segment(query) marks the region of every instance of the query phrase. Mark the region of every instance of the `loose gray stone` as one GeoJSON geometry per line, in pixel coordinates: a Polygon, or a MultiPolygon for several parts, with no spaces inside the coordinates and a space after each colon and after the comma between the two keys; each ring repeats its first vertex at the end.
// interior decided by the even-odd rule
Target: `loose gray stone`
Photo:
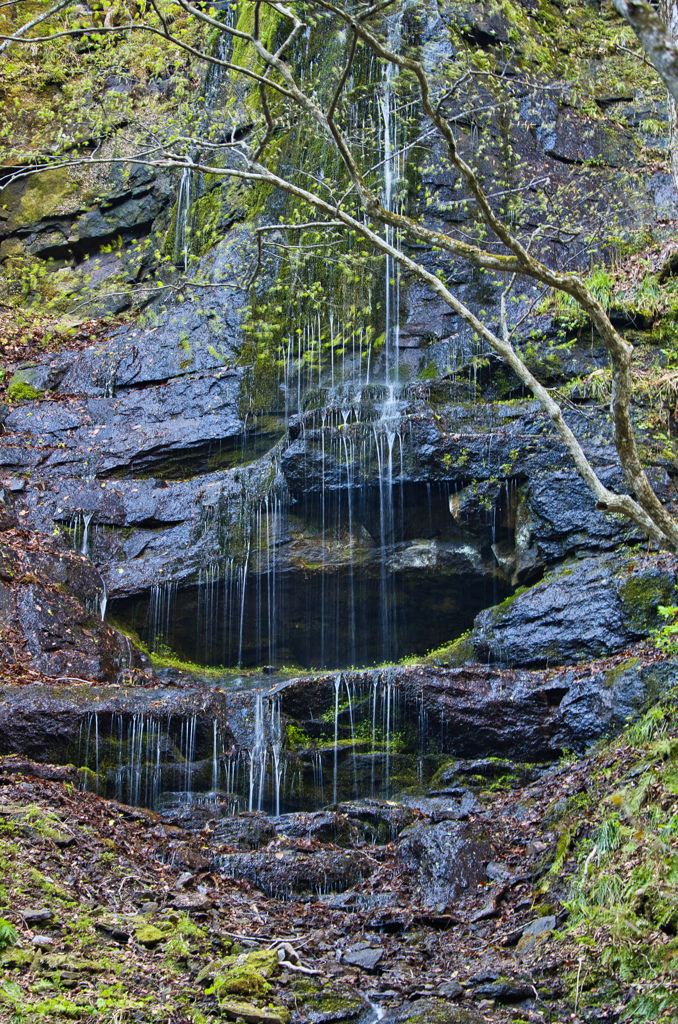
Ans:
{"type": "Polygon", "coordinates": [[[45,908],[41,909],[28,909],[20,912],[25,923],[30,927],[43,923],[52,919],[54,915],[51,910],[45,908]]]}
{"type": "Polygon", "coordinates": [[[343,957],[345,963],[358,967],[365,970],[374,970],[383,956],[383,951],[379,948],[371,948],[367,948],[348,950],[343,957]]]}
{"type": "Polygon", "coordinates": [[[157,912],[159,908],[159,904],[154,901],[150,901],[141,905],[140,910],[140,914],[151,914],[157,912]]]}
{"type": "Polygon", "coordinates": [[[556,926],[556,917],[552,915],[548,916],[542,917],[531,922],[523,931],[523,936],[536,936],[546,931],[554,930],[556,926]]]}
{"type": "Polygon", "coordinates": [[[446,998],[451,999],[456,998],[463,993],[463,987],[455,979],[441,984],[437,987],[437,994],[446,998]]]}
{"type": "Polygon", "coordinates": [[[488,878],[493,881],[504,881],[510,877],[511,873],[507,867],[501,863],[492,861],[487,866],[486,873],[488,878]]]}

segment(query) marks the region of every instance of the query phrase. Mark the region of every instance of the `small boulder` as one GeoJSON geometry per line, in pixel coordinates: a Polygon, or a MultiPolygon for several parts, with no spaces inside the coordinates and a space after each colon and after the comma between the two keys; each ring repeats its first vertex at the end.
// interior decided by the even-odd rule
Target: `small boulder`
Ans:
{"type": "Polygon", "coordinates": [[[259,1008],[250,1003],[230,1000],[220,1002],[221,1014],[232,1020],[242,1019],[247,1024],[289,1024],[290,1013],[285,1007],[271,1007],[259,1008]]]}
{"type": "Polygon", "coordinates": [[[213,980],[207,993],[215,993],[220,1000],[224,997],[239,996],[251,999],[262,999],[272,990],[269,980],[277,971],[279,966],[278,950],[264,949],[227,957],[219,963],[214,963],[200,972],[197,978],[198,984],[210,976],[213,980]]]}
{"type": "Polygon", "coordinates": [[[419,823],[402,832],[399,853],[401,859],[408,868],[419,875],[420,897],[425,906],[447,906],[463,893],[486,879],[486,867],[492,856],[492,849],[485,831],[475,824],[455,821],[444,821],[437,824],[419,823]]]}
{"type": "Polygon", "coordinates": [[[401,1008],[394,1019],[397,1024],[483,1024],[487,1019],[484,1014],[480,1014],[451,1005],[446,999],[434,998],[417,1000],[417,1001],[401,1008]]]}
{"type": "Polygon", "coordinates": [[[376,969],[378,964],[383,956],[383,950],[377,947],[371,947],[367,946],[350,949],[343,954],[343,961],[349,965],[358,967],[364,970],[372,971],[376,969]]]}
{"type": "Polygon", "coordinates": [[[547,940],[550,933],[556,926],[556,916],[550,915],[536,919],[525,928],[516,948],[516,952],[519,957],[527,952],[535,946],[547,940]]]}
{"type": "Polygon", "coordinates": [[[38,924],[42,924],[52,919],[54,915],[51,910],[44,908],[42,909],[28,909],[20,912],[21,916],[28,927],[33,927],[38,924]]]}
{"type": "Polygon", "coordinates": [[[203,912],[208,910],[212,905],[212,901],[206,896],[200,893],[180,892],[172,901],[172,906],[177,909],[189,912],[203,912]]]}
{"type": "Polygon", "coordinates": [[[526,926],[523,932],[523,936],[535,936],[547,931],[555,930],[556,924],[556,918],[553,914],[536,919],[526,926]]]}
{"type": "Polygon", "coordinates": [[[464,992],[463,988],[461,984],[455,980],[450,980],[439,985],[436,991],[436,994],[450,1000],[457,998],[464,992]]]}
{"type": "Polygon", "coordinates": [[[136,935],[136,939],[138,943],[150,949],[155,947],[166,938],[165,934],[153,925],[147,924],[137,930],[136,935]]]}

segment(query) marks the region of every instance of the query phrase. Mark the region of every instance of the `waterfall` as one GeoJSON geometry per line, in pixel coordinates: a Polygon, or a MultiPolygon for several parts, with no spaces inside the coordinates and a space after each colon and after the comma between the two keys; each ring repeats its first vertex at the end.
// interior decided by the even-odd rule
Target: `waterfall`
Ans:
{"type": "Polygon", "coordinates": [[[377,708],[378,681],[375,677],[373,684],[371,696],[372,704],[372,721],[371,744],[372,749],[371,756],[371,794],[374,795],[375,789],[376,733],[377,708]]]}
{"type": "Polygon", "coordinates": [[[82,513],[83,527],[83,534],[81,548],[81,554],[89,557],[89,527],[93,517],[93,512],[82,513]]]}
{"type": "Polygon", "coordinates": [[[271,813],[280,816],[281,800],[286,763],[283,751],[283,736],[281,713],[281,698],[277,694],[265,700],[261,691],[257,691],[255,698],[255,711],[253,735],[248,755],[249,767],[248,798],[248,809],[262,811],[267,801],[267,773],[270,753],[271,772],[269,789],[271,813]]]}
{"type": "Polygon", "coordinates": [[[189,237],[189,223],[188,225],[191,194],[192,172],[190,168],[184,168],[180,181],[177,203],[175,243],[175,253],[183,262],[184,272],[188,271],[189,237]]]}
{"type": "Polygon", "coordinates": [[[170,645],[172,621],[177,590],[177,584],[174,580],[152,585],[150,597],[147,622],[150,649],[156,653],[161,652],[163,648],[170,645]]]}
{"type": "Polygon", "coordinates": [[[386,722],[384,732],[385,762],[385,795],[388,800],[390,785],[390,765],[391,743],[391,684],[389,680],[386,686],[386,722]]]}
{"type": "Polygon", "coordinates": [[[281,772],[282,739],[281,720],[281,705],[280,696],[273,697],[271,712],[271,747],[273,756],[275,783],[275,813],[276,817],[280,817],[280,794],[281,772]]]}
{"type": "Polygon", "coordinates": [[[449,756],[450,743],[438,718],[429,723],[422,692],[410,695],[399,687],[397,673],[378,671],[358,677],[339,672],[326,683],[324,712],[319,719],[309,712],[309,724],[301,720],[303,741],[286,750],[285,707],[286,687],[271,693],[261,689],[252,692],[250,735],[248,746],[226,752],[226,736],[215,717],[206,723],[196,714],[161,715],[145,712],[105,714],[93,711],[82,717],[77,742],[68,757],[81,769],[81,787],[132,805],[160,810],[210,805],[211,814],[223,816],[250,809],[278,816],[295,809],[315,810],[326,805],[334,806],[368,796],[382,800],[397,797],[396,781],[402,778],[404,766],[414,769],[421,788],[428,786],[435,771],[449,756]],[[331,793],[325,783],[331,774],[331,793]]]}
{"type": "MultiPolygon", "coordinates": [[[[186,799],[190,801],[193,788],[197,735],[197,716],[173,721],[170,716],[164,721],[145,713],[135,713],[127,717],[119,713],[111,716],[110,725],[105,728],[97,712],[88,715],[83,745],[83,727],[81,723],[77,757],[78,766],[95,771],[97,779],[97,792],[101,792],[134,806],[155,807],[163,791],[163,775],[166,774],[168,783],[176,779],[177,769],[181,775],[186,799]],[[100,753],[102,749],[106,752],[105,760],[101,762],[100,753]],[[167,753],[167,760],[163,760],[163,753],[167,753]]],[[[88,774],[86,770],[83,774],[83,788],[87,789],[88,774]]]]}
{"type": "Polygon", "coordinates": [[[345,680],[347,695],[350,726],[353,767],[355,798],[357,799],[359,795],[358,790],[357,767],[355,743],[355,728],[353,710],[353,703],[351,697],[351,687],[348,681],[345,680]]]}
{"type": "Polygon", "coordinates": [[[96,786],[96,792],[99,793],[99,717],[97,713],[94,714],[95,728],[95,764],[96,786]]]}
{"type": "Polygon", "coordinates": [[[248,540],[247,551],[242,572],[241,597],[239,631],[238,655],[237,666],[242,665],[243,637],[243,633],[245,614],[245,601],[247,573],[249,563],[250,547],[250,543],[248,540]]]}
{"type": "Polygon", "coordinates": [[[213,721],[213,747],[212,770],[212,791],[216,794],[219,784],[219,765],[217,755],[217,748],[218,730],[216,720],[213,721]]]}
{"type": "MultiPolygon", "coordinates": [[[[399,152],[399,118],[397,91],[398,66],[385,61],[382,96],[380,104],[382,123],[383,201],[384,208],[391,212],[401,212],[401,202],[398,196],[400,179],[404,171],[403,157],[399,152]]],[[[386,254],[384,287],[385,301],[386,382],[398,377],[400,301],[400,267],[386,254]]],[[[387,18],[387,39],[389,48],[397,52],[400,48],[402,20],[402,12],[399,10],[387,18]]],[[[384,228],[386,242],[397,247],[399,243],[399,231],[386,224],[384,228]]]]}
{"type": "MultiPolygon", "coordinates": [[[[381,585],[380,591],[383,661],[398,657],[395,588],[394,576],[388,565],[389,552],[396,540],[393,492],[393,454],[396,435],[400,439],[398,428],[399,422],[399,406],[396,397],[396,386],[389,383],[386,398],[381,408],[380,418],[374,429],[374,435],[379,474],[381,585]]],[[[401,449],[401,477],[402,475],[402,447],[401,449]]]]}
{"type": "Polygon", "coordinates": [[[339,707],[339,692],[341,684],[341,673],[335,677],[334,684],[335,697],[334,720],[334,765],[333,788],[333,805],[337,806],[337,788],[338,766],[338,729],[339,707]]]}
{"type": "MultiPolygon", "coordinates": [[[[94,767],[93,772],[95,776],[96,793],[99,794],[99,717],[97,712],[88,713],[87,720],[85,740],[84,758],[82,752],[83,721],[80,725],[78,744],[78,767],[82,767],[91,771],[90,766],[90,741],[92,728],[94,724],[94,767]]],[[[88,770],[82,773],[81,788],[84,792],[89,790],[88,779],[88,770]]]]}
{"type": "Polygon", "coordinates": [[[186,731],[186,753],[185,757],[186,769],[186,792],[190,796],[192,789],[194,756],[195,752],[195,740],[197,716],[193,715],[189,721],[186,731]]]}
{"type": "Polygon", "coordinates": [[[257,692],[255,700],[255,723],[253,740],[249,755],[250,765],[249,799],[248,806],[249,811],[254,810],[254,803],[255,785],[257,790],[257,810],[261,810],[266,763],[267,752],[264,729],[264,723],[263,700],[261,692],[257,692]]]}

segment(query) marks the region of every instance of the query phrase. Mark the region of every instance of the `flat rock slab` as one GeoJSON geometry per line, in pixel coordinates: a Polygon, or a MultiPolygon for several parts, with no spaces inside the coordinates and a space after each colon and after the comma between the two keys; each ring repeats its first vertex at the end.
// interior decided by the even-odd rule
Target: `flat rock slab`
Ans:
{"type": "Polygon", "coordinates": [[[172,902],[172,906],[179,909],[191,912],[205,912],[213,905],[212,901],[206,896],[200,893],[181,893],[175,897],[172,902]]]}
{"type": "Polygon", "coordinates": [[[376,947],[367,947],[363,948],[350,949],[343,954],[343,961],[349,965],[358,967],[362,969],[371,971],[375,970],[383,956],[383,949],[376,947]]]}
{"type": "Polygon", "coordinates": [[[372,859],[362,855],[360,851],[340,852],[331,849],[308,853],[275,848],[251,853],[225,853],[214,858],[220,870],[230,877],[249,880],[269,896],[277,898],[298,893],[326,891],[341,892],[349,888],[359,880],[369,877],[375,866],[372,859]]]}
{"type": "Polygon", "coordinates": [[[48,909],[26,909],[21,911],[20,912],[21,916],[28,927],[33,927],[38,924],[43,924],[52,919],[54,915],[52,911],[48,909]]]}
{"type": "Polygon", "coordinates": [[[385,1024],[428,1024],[486,1024],[487,1019],[485,1015],[453,1006],[446,999],[421,999],[407,1007],[402,1008],[395,1017],[385,1017],[385,1024]]]}
{"type": "Polygon", "coordinates": [[[220,1008],[223,1015],[232,1020],[242,1019],[247,1024],[287,1024],[290,1018],[289,1011],[282,1007],[274,1009],[270,1007],[262,1008],[257,1007],[252,1004],[231,1000],[225,1000],[220,1002],[220,1008]]]}

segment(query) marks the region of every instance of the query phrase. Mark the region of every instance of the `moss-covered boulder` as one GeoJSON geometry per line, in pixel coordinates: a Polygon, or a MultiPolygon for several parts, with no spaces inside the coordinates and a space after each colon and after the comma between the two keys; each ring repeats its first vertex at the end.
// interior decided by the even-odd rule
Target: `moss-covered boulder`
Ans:
{"type": "Polygon", "coordinates": [[[136,931],[136,939],[139,944],[149,948],[153,948],[163,941],[167,936],[155,926],[150,924],[145,924],[136,931]]]}
{"type": "Polygon", "coordinates": [[[445,1000],[439,999],[424,999],[402,1009],[395,1019],[398,1024],[482,1024],[487,1019],[485,1015],[456,1007],[445,1000]]]}
{"type": "Polygon", "coordinates": [[[227,1000],[220,1003],[222,1015],[232,1020],[242,1019],[246,1024],[288,1024],[290,1017],[290,1013],[286,1008],[278,1006],[267,1006],[262,1008],[250,1003],[233,1000],[227,1000]]]}
{"type": "Polygon", "coordinates": [[[366,1010],[368,1005],[362,995],[353,987],[332,982],[326,982],[314,977],[296,979],[290,986],[293,1000],[293,1006],[302,1012],[304,1018],[312,1024],[341,1024],[341,1022],[357,1020],[366,1010]]]}
{"type": "Polygon", "coordinates": [[[207,992],[216,994],[220,1001],[225,997],[236,996],[258,999],[266,997],[272,988],[269,980],[277,971],[279,962],[277,950],[256,950],[249,953],[226,957],[221,961],[210,965],[198,974],[198,983],[211,977],[212,983],[207,992]]]}
{"type": "Polygon", "coordinates": [[[571,664],[616,653],[645,637],[659,624],[658,606],[673,603],[675,591],[675,560],[665,555],[641,554],[635,555],[607,554],[569,560],[545,575],[542,582],[477,615],[470,638],[476,659],[484,663],[491,661],[510,666],[534,666],[571,664]]]}

